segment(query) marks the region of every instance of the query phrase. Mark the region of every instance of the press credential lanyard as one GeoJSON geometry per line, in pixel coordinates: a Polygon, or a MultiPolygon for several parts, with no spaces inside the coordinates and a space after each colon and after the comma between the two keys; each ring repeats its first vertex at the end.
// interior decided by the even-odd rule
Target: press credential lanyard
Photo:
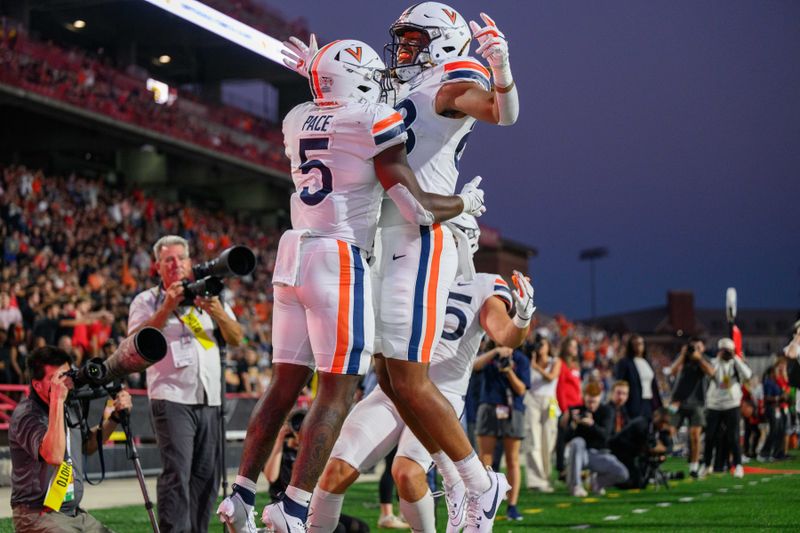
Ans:
{"type": "Polygon", "coordinates": [[[71,457],[71,451],[70,430],[68,426],[66,429],[66,457],[56,471],[52,479],[45,498],[44,506],[58,512],[64,503],[71,502],[74,498],[74,488],[73,467],[71,457]]]}

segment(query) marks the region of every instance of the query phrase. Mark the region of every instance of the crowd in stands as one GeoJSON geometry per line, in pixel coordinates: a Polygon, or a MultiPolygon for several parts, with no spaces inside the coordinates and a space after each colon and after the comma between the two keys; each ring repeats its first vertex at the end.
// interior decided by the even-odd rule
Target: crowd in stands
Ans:
{"type": "Polygon", "coordinates": [[[90,357],[107,355],[127,332],[128,306],[134,294],[156,284],[152,244],[163,234],[178,234],[199,245],[191,253],[195,262],[211,259],[233,244],[245,244],[257,252],[257,268],[250,277],[227,279],[224,295],[231,303],[247,335],[247,347],[229,352],[230,365],[238,380],[229,379],[229,390],[236,392],[259,392],[268,381],[266,366],[270,355],[271,275],[277,243],[277,231],[264,228],[245,218],[154,199],[137,190],[125,193],[105,182],[87,179],[74,174],[67,176],[46,176],[43,172],[20,166],[0,167],[0,241],[2,245],[0,280],[0,346],[2,350],[0,382],[21,384],[24,355],[40,344],[58,344],[72,352],[79,364],[90,357]]]}
{"type": "Polygon", "coordinates": [[[189,92],[182,90],[175,100],[167,105],[156,104],[152,93],[146,89],[147,72],[138,67],[128,66],[125,70],[115,67],[107,55],[93,55],[76,48],[68,50],[49,42],[40,42],[33,39],[21,28],[14,28],[13,32],[5,31],[0,39],[0,82],[27,90],[42,96],[110,117],[126,124],[134,125],[255,163],[284,171],[288,168],[284,154],[280,127],[233,107],[203,102],[189,92]]]}

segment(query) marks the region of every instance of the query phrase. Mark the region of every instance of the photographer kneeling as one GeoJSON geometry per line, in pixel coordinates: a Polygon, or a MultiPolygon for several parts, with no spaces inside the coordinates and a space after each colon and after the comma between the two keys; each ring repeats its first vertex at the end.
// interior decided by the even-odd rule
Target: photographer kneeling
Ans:
{"type": "MultiPolygon", "coordinates": [[[[78,426],[80,413],[67,399],[73,386],[72,380],[64,374],[70,370],[72,359],[68,353],[53,346],[46,346],[37,349],[28,357],[27,365],[31,379],[31,395],[19,403],[12,416],[9,432],[9,441],[12,463],[12,502],[14,530],[32,533],[81,532],[111,532],[80,507],[83,491],[83,473],[82,455],[97,452],[97,433],[101,427],[95,426],[84,441],[78,426]]],[[[124,390],[118,393],[114,402],[114,414],[102,424],[102,441],[107,440],[117,425],[119,412],[131,408],[131,396],[124,390]]]]}
{"type": "Polygon", "coordinates": [[[581,482],[582,469],[587,468],[591,473],[591,490],[597,494],[604,494],[604,487],[626,481],[629,476],[628,469],[608,450],[608,441],[614,430],[614,411],[612,407],[601,404],[602,390],[598,382],[591,382],[584,388],[584,406],[577,408],[571,408],[562,418],[562,423],[565,427],[567,466],[567,484],[572,496],[583,497],[588,496],[581,482]]]}

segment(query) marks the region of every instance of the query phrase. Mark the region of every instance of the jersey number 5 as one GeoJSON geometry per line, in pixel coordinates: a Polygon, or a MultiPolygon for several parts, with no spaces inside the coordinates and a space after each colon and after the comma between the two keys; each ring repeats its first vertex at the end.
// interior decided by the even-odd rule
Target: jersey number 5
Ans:
{"type": "Polygon", "coordinates": [[[317,159],[308,160],[307,156],[307,152],[314,151],[323,151],[328,149],[329,143],[329,138],[325,137],[317,137],[313,138],[301,138],[299,141],[299,153],[301,161],[299,168],[302,174],[308,174],[311,170],[316,169],[321,173],[321,188],[313,193],[309,193],[309,187],[304,187],[300,193],[300,199],[306,204],[310,206],[314,206],[320,203],[326,196],[332,192],[333,183],[333,178],[331,170],[321,161],[317,159]]]}

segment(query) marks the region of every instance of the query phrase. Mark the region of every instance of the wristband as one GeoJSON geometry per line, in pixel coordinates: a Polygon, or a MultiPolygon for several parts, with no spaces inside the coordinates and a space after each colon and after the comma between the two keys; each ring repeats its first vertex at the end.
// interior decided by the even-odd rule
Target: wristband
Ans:
{"type": "Polygon", "coordinates": [[[526,319],[522,319],[519,315],[515,315],[512,319],[514,326],[518,328],[519,329],[526,329],[530,324],[531,318],[526,319]]]}

